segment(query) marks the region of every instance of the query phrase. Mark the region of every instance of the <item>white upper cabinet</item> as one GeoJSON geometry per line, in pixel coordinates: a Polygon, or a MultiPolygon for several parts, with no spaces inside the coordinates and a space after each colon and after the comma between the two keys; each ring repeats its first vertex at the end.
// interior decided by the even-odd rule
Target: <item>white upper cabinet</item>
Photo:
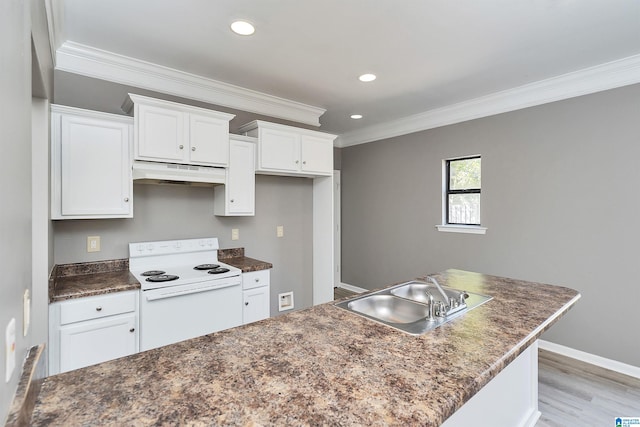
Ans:
{"type": "Polygon", "coordinates": [[[234,115],[137,95],[130,94],[122,108],[129,112],[134,109],[134,160],[139,160],[185,164],[226,167],[229,161],[229,122],[234,115]]]}
{"type": "Polygon", "coordinates": [[[218,216],[251,216],[255,215],[255,138],[232,135],[230,138],[229,148],[230,152],[229,157],[229,165],[226,172],[225,186],[216,186],[214,192],[214,213],[218,216]]]}
{"type": "Polygon", "coordinates": [[[132,119],[127,117],[55,105],[51,105],[51,113],[51,166],[52,180],[51,219],[117,218],[133,217],[131,162],[132,119]]]}
{"type": "Polygon", "coordinates": [[[258,138],[258,147],[256,163],[256,173],[276,175],[301,176],[313,177],[318,176],[331,176],[333,172],[333,140],[337,137],[331,134],[261,121],[253,121],[243,126],[238,130],[242,133],[258,138]]]}

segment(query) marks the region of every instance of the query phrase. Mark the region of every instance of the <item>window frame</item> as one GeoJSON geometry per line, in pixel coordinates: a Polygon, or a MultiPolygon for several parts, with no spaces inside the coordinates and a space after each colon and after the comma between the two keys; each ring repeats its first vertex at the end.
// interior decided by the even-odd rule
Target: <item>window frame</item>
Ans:
{"type": "MultiPolygon", "coordinates": [[[[464,223],[450,222],[449,199],[449,195],[462,194],[477,194],[481,195],[482,185],[476,189],[452,190],[450,187],[450,177],[451,163],[453,162],[477,159],[482,159],[482,155],[472,155],[474,156],[469,156],[447,159],[445,161],[445,186],[444,197],[445,201],[444,218],[444,225],[448,226],[473,227],[480,227],[482,223],[464,223]]],[[[482,210],[480,207],[480,218],[482,218],[481,212],[482,210]]]]}

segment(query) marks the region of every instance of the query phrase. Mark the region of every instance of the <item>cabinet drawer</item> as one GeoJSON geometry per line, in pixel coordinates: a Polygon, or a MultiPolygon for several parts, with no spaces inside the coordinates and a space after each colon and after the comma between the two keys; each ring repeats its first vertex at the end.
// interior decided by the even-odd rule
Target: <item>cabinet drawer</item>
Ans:
{"type": "Polygon", "coordinates": [[[93,319],[136,311],[136,299],[137,291],[130,291],[84,298],[71,301],[62,302],[60,306],[60,324],[63,325],[75,322],[93,319]]]}
{"type": "Polygon", "coordinates": [[[246,290],[268,285],[270,284],[270,270],[262,270],[260,271],[244,273],[242,275],[243,285],[243,289],[246,290]]]}

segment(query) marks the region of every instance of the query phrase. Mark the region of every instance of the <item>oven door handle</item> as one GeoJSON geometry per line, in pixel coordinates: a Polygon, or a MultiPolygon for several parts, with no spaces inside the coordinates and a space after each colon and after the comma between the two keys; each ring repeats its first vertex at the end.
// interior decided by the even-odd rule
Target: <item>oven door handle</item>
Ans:
{"type": "Polygon", "coordinates": [[[217,290],[234,286],[240,286],[242,282],[238,281],[233,281],[222,284],[217,284],[213,285],[209,284],[198,287],[191,287],[187,289],[178,290],[164,289],[160,292],[151,292],[145,296],[147,301],[152,301],[175,297],[185,295],[204,292],[217,290]]]}

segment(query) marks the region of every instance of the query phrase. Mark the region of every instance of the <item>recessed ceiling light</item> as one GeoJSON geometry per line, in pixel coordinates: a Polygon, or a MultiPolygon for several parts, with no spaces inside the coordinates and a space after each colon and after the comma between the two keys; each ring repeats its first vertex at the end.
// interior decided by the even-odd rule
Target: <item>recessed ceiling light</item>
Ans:
{"type": "Polygon", "coordinates": [[[255,30],[254,26],[250,23],[246,21],[238,20],[239,21],[235,21],[231,24],[231,28],[234,33],[241,35],[252,35],[255,31],[255,30]]]}
{"type": "Polygon", "coordinates": [[[354,114],[350,116],[353,119],[360,119],[364,117],[360,114],[354,114]]]}
{"type": "Polygon", "coordinates": [[[370,82],[375,80],[376,79],[376,75],[372,74],[364,74],[360,76],[359,75],[359,80],[363,82],[370,82]]]}

